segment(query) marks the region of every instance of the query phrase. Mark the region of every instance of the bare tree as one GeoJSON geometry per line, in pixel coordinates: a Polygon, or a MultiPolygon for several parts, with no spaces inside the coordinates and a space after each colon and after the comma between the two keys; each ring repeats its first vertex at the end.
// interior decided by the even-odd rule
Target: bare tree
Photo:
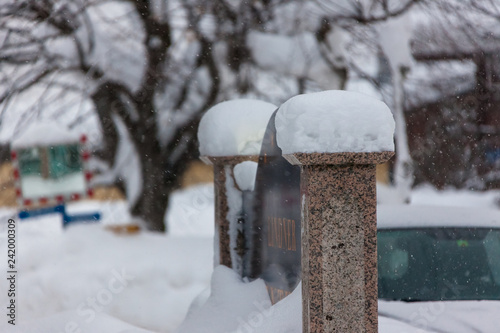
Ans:
{"type": "MultiPolygon", "coordinates": [[[[19,111],[24,113],[21,122],[27,123],[41,117],[70,94],[91,105],[91,111],[78,115],[71,125],[75,126],[85,117],[98,117],[103,139],[96,147],[96,155],[102,160],[101,171],[110,174],[109,180],[117,182],[128,177],[118,169],[132,162],[118,153],[126,140],[132,143],[125,150],[139,161],[141,181],[135,188],[128,186],[128,194],[132,213],[145,221],[150,230],[165,230],[163,220],[170,192],[177,187],[178,176],[182,174],[189,161],[197,157],[196,133],[201,114],[216,102],[240,96],[256,97],[280,102],[300,91],[304,91],[316,72],[310,70],[318,61],[332,71],[331,77],[341,76],[339,83],[346,81],[345,68],[340,58],[334,65],[328,58],[328,52],[317,52],[317,45],[328,45],[325,30],[315,38],[315,28],[299,37],[309,44],[284,52],[298,66],[269,74],[271,65],[258,44],[266,41],[263,33],[267,32],[276,37],[283,33],[282,24],[276,23],[283,5],[282,1],[236,2],[232,1],[96,0],[25,0],[3,2],[0,6],[0,103],[3,117],[20,96],[36,89],[44,90],[34,104],[19,111]],[[283,88],[270,94],[266,86],[270,80],[282,83],[283,88]],[[254,34],[254,44],[248,42],[250,34],[254,34]]],[[[291,46],[295,40],[289,37],[287,43],[291,46]]],[[[298,8],[304,3],[297,1],[294,5],[298,8]]],[[[336,83],[329,88],[339,88],[336,83]]]]}
{"type": "Polygon", "coordinates": [[[132,206],[131,213],[142,218],[151,230],[164,230],[163,218],[168,201],[168,195],[177,185],[177,178],[185,169],[188,161],[196,156],[197,149],[195,137],[200,114],[215,103],[219,89],[219,72],[215,65],[212,44],[195,25],[192,29],[177,29],[176,33],[191,34],[195,41],[196,57],[188,46],[186,59],[178,59],[184,55],[178,44],[182,43],[181,37],[174,37],[173,21],[176,15],[183,15],[185,11],[194,20],[198,20],[203,8],[169,8],[166,2],[160,4],[153,1],[31,1],[6,2],[0,6],[2,42],[0,52],[3,67],[11,71],[9,76],[5,70],[1,83],[0,103],[6,103],[17,94],[37,85],[46,86],[57,84],[70,88],[68,80],[55,81],[66,73],[80,82],[73,87],[92,102],[102,128],[104,141],[98,155],[113,167],[120,138],[117,121],[122,122],[127,131],[140,162],[140,172],[142,176],[142,190],[132,206]],[[163,129],[159,120],[163,104],[158,101],[166,91],[179,93],[169,93],[173,125],[163,129]],[[201,88],[197,83],[198,76],[205,71],[209,73],[207,82],[201,88]],[[180,112],[189,114],[184,121],[179,121],[175,116],[180,112]],[[162,140],[164,131],[168,131],[168,140],[162,140]],[[118,11],[111,15],[109,11],[118,11]]]}
{"type": "MultiPolygon", "coordinates": [[[[102,162],[98,165],[107,181],[125,181],[132,213],[144,220],[149,229],[163,231],[165,227],[163,222],[169,195],[178,185],[177,180],[192,159],[197,158],[196,134],[199,120],[203,112],[219,101],[239,97],[260,98],[278,104],[295,94],[326,89],[343,89],[353,76],[374,83],[375,90],[383,91],[387,87],[376,74],[370,73],[356,59],[366,57],[378,58],[381,52],[374,25],[428,4],[423,0],[303,1],[261,0],[256,1],[200,0],[173,1],[157,0],[5,0],[0,6],[0,124],[5,127],[7,115],[14,109],[23,114],[16,128],[21,132],[23,125],[40,117],[67,117],[68,111],[61,110],[60,104],[72,95],[84,111],[74,112],[69,124],[76,127],[87,119],[96,118],[103,140],[96,140],[96,154],[102,162]],[[125,169],[132,164],[132,160],[138,160],[139,169],[133,171],[141,181],[134,187],[125,169]],[[25,94],[37,91],[36,101],[25,107],[19,101],[25,94]]],[[[391,74],[394,87],[399,86],[397,76],[398,71],[391,74]]],[[[478,10],[491,10],[482,5],[478,10]]]]}

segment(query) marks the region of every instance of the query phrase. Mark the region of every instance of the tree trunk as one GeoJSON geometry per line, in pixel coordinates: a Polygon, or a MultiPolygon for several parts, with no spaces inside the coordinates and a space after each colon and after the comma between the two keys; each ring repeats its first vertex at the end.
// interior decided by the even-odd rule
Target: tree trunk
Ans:
{"type": "Polygon", "coordinates": [[[133,206],[131,210],[132,215],[139,217],[144,221],[148,230],[166,232],[166,226],[164,222],[165,215],[168,204],[169,195],[172,190],[165,181],[164,175],[167,171],[163,169],[163,164],[161,158],[162,154],[153,152],[154,148],[150,145],[142,143],[137,145],[141,164],[142,181],[143,181],[141,194],[133,206]]]}
{"type": "Polygon", "coordinates": [[[403,76],[400,70],[393,70],[393,112],[396,127],[395,132],[396,154],[396,158],[394,170],[394,182],[397,190],[400,194],[403,201],[406,203],[410,202],[411,189],[413,184],[413,167],[412,160],[409,149],[407,130],[404,112],[404,101],[403,76]]]}
{"type": "Polygon", "coordinates": [[[118,100],[118,96],[116,93],[115,89],[109,87],[103,83],[91,97],[95,107],[96,112],[99,118],[103,134],[103,147],[96,152],[95,153],[96,155],[111,165],[113,166],[118,145],[118,133],[113,120],[110,114],[111,114],[114,102],[118,100]]]}

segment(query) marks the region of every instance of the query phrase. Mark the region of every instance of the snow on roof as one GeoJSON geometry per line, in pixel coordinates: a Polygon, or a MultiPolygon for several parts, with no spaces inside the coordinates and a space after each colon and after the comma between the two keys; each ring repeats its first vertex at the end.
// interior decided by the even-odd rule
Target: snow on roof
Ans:
{"type": "Polygon", "coordinates": [[[67,144],[71,143],[75,143],[79,141],[79,135],[66,129],[62,125],[55,122],[34,123],[25,130],[16,138],[11,143],[11,149],[18,149],[39,146],[50,146],[67,144]]]}
{"type": "Polygon", "coordinates": [[[284,103],[279,109],[276,118],[277,142],[284,155],[299,152],[311,153],[315,152],[324,153],[349,152],[369,152],[394,151],[393,137],[395,125],[391,112],[384,102],[360,93],[336,90],[330,90],[321,92],[295,96],[284,103]]]}
{"type": "Polygon", "coordinates": [[[482,207],[478,208],[453,207],[408,205],[379,205],[377,208],[378,229],[402,228],[449,227],[493,227],[500,228],[500,210],[482,207]]]}
{"type": "Polygon", "coordinates": [[[262,141],[267,124],[272,114],[277,108],[275,105],[263,101],[246,99],[240,99],[223,102],[216,105],[209,109],[203,117],[200,122],[198,133],[198,138],[200,145],[199,151],[202,156],[223,156],[246,155],[258,155],[260,151],[262,141]]]}

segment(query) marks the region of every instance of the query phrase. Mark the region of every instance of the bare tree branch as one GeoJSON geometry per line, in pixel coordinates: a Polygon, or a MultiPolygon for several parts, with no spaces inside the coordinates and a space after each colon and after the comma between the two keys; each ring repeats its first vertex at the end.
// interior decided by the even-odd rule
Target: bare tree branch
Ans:
{"type": "Polygon", "coordinates": [[[42,79],[55,72],[56,68],[45,68],[39,73],[25,82],[26,83],[17,84],[13,87],[6,91],[1,95],[0,96],[0,104],[4,102],[12,93],[17,93],[22,92],[28,89],[41,81],[42,79]]]}
{"type": "MultiPolygon", "coordinates": [[[[367,15],[363,12],[361,3],[357,2],[353,2],[353,12],[346,8],[344,8],[345,13],[341,14],[335,13],[331,15],[326,15],[331,22],[341,26],[352,24],[352,23],[365,25],[387,20],[389,18],[398,16],[410,10],[415,5],[423,1],[421,0],[408,0],[401,6],[394,10],[390,10],[386,1],[382,1],[383,14],[377,14],[367,15]]],[[[335,10],[327,7],[328,0],[314,0],[320,7],[325,8],[327,13],[335,10]]]]}

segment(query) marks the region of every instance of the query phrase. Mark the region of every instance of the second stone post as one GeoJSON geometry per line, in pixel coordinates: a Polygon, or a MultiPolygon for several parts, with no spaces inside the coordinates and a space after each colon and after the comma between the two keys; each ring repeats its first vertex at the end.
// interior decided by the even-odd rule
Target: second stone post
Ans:
{"type": "Polygon", "coordinates": [[[230,247],[232,243],[236,243],[236,239],[231,239],[231,222],[236,228],[236,214],[242,209],[241,192],[237,187],[233,169],[236,165],[245,161],[251,161],[256,162],[259,156],[253,155],[244,155],[242,156],[202,156],[201,158],[204,163],[213,165],[214,173],[214,208],[215,216],[214,220],[215,226],[215,243],[214,266],[222,265],[239,270],[241,269],[233,262],[235,249],[230,247]],[[238,201],[237,208],[234,204],[230,205],[230,200],[234,201],[238,201]]]}
{"type": "MultiPolygon", "coordinates": [[[[225,265],[242,274],[242,268],[241,261],[244,254],[245,244],[238,237],[243,226],[239,225],[239,214],[244,210],[243,197],[246,188],[242,188],[234,174],[234,166],[246,161],[257,161],[266,127],[270,117],[276,108],[273,104],[255,100],[248,100],[242,99],[223,102],[216,105],[207,111],[201,120],[198,132],[201,159],[206,163],[213,165],[214,173],[215,214],[214,219],[215,228],[214,247],[214,265],[225,265]]],[[[255,176],[253,171],[251,182],[253,186],[255,176]]],[[[249,171],[247,167],[242,171],[249,171]]]]}

